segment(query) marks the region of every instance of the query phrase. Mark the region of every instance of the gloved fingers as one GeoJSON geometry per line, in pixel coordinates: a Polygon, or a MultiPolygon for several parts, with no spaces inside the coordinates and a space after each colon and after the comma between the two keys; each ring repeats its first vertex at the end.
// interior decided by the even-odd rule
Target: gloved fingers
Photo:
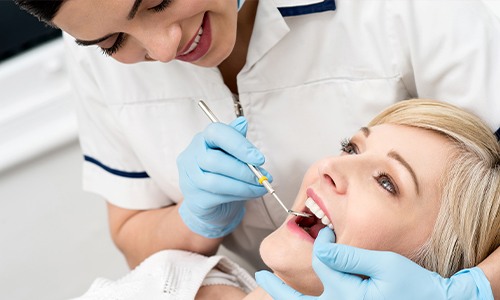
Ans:
{"type": "Polygon", "coordinates": [[[295,290],[289,286],[276,276],[268,271],[259,271],[255,273],[255,277],[258,285],[262,287],[273,299],[301,300],[309,300],[318,299],[315,297],[307,296],[300,293],[295,290]]]}
{"type": "MultiPolygon", "coordinates": [[[[197,158],[197,164],[202,171],[222,175],[229,178],[233,178],[238,181],[244,182],[255,185],[259,185],[257,177],[250,169],[247,164],[246,164],[234,157],[229,155],[223,151],[212,149],[207,149],[206,154],[197,158]]],[[[268,177],[269,181],[272,181],[272,178],[266,170],[259,167],[259,169],[264,176],[268,177]]]]}
{"type": "Polygon", "coordinates": [[[231,122],[229,125],[230,126],[237,130],[240,134],[246,137],[248,127],[248,123],[245,117],[241,116],[231,122]]]}
{"type": "Polygon", "coordinates": [[[314,243],[315,248],[317,246],[315,245],[321,246],[325,246],[329,244],[337,242],[336,241],[336,236],[333,230],[328,227],[324,227],[326,228],[321,229],[314,243]]]}
{"type": "Polygon", "coordinates": [[[330,268],[330,266],[324,263],[314,255],[313,257],[312,264],[313,268],[323,285],[324,289],[322,296],[325,296],[325,299],[361,299],[362,297],[354,296],[361,291],[361,286],[363,282],[362,278],[356,275],[340,272],[330,268]]]}
{"type": "Polygon", "coordinates": [[[350,274],[342,272],[342,270],[335,270],[330,265],[330,261],[325,258],[326,262],[322,260],[318,257],[318,252],[322,254],[327,253],[325,256],[330,259],[329,253],[330,247],[335,247],[339,245],[335,244],[336,238],[334,231],[327,227],[320,231],[315,241],[313,251],[313,258],[312,265],[314,270],[323,284],[324,288],[324,294],[333,299],[356,299],[359,297],[354,297],[354,293],[358,292],[363,281],[360,277],[350,274]],[[327,251],[324,250],[326,247],[327,251]]]}
{"type": "Polygon", "coordinates": [[[219,204],[245,200],[260,197],[267,193],[265,187],[257,183],[251,184],[243,182],[221,175],[208,172],[201,172],[201,171],[194,174],[186,174],[186,178],[180,181],[181,189],[186,196],[191,194],[191,198],[198,198],[203,199],[203,202],[211,206],[219,204]]]}
{"type": "Polygon", "coordinates": [[[400,255],[391,252],[373,251],[340,244],[328,243],[323,243],[321,241],[314,246],[314,253],[320,260],[331,268],[344,273],[358,274],[370,277],[376,277],[385,268],[390,268],[395,264],[391,262],[391,255],[396,256],[400,255]]]}
{"type": "Polygon", "coordinates": [[[262,165],[265,161],[264,155],[237,130],[229,125],[221,123],[211,123],[202,133],[204,139],[207,146],[214,149],[220,149],[232,156],[246,163],[258,166],[262,165]]]}

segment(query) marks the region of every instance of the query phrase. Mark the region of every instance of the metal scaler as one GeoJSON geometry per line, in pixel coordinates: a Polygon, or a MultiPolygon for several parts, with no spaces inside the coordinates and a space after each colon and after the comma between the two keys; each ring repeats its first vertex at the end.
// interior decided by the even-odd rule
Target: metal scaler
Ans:
{"type": "MultiPolygon", "coordinates": [[[[291,214],[296,216],[307,217],[312,217],[312,215],[307,213],[297,212],[287,208],[278,196],[273,188],[269,182],[267,177],[262,174],[256,167],[252,165],[247,163],[247,165],[257,178],[259,183],[264,186],[269,193],[274,197],[283,208],[287,214],[291,214]]],[[[198,104],[204,112],[212,122],[220,122],[219,120],[208,107],[203,100],[199,100],[198,104]]]]}

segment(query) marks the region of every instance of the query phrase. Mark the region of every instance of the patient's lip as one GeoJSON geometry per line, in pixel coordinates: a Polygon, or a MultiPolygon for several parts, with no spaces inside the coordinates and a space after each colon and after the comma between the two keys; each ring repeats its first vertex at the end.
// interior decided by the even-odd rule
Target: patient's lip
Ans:
{"type": "Polygon", "coordinates": [[[293,234],[298,235],[298,237],[302,239],[311,243],[314,243],[314,239],[303,229],[297,224],[296,223],[296,218],[298,217],[293,217],[288,221],[286,226],[293,234]]]}

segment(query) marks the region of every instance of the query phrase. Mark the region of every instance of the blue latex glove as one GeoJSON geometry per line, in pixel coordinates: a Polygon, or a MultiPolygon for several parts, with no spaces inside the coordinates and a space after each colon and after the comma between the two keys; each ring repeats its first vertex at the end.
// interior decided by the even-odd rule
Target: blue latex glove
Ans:
{"type": "Polygon", "coordinates": [[[300,300],[329,299],[430,299],[436,300],[447,299],[456,299],[471,300],[475,299],[494,300],[490,285],[483,272],[477,267],[460,271],[447,280],[436,273],[428,271],[403,256],[390,252],[371,251],[333,243],[334,235],[330,229],[326,228],[321,230],[315,242],[313,260],[313,267],[324,286],[323,294],[317,297],[304,295],[291,288],[274,275],[266,271],[256,272],[257,283],[267,291],[275,299],[300,300]],[[358,276],[350,274],[361,274],[369,277],[369,279],[363,279],[358,276]]]}
{"type": "MultiPolygon", "coordinates": [[[[247,120],[243,117],[239,117],[228,125],[221,123],[212,123],[202,132],[196,135],[190,144],[177,158],[177,163],[179,174],[179,183],[184,199],[179,209],[180,215],[185,224],[194,232],[209,238],[217,238],[225,236],[234,230],[241,221],[244,215],[244,200],[259,197],[267,193],[266,189],[258,183],[257,179],[245,163],[249,163],[260,167],[264,162],[264,156],[245,138],[247,129],[247,120]]],[[[262,173],[272,181],[271,176],[263,169],[259,168],[262,173]]]]}

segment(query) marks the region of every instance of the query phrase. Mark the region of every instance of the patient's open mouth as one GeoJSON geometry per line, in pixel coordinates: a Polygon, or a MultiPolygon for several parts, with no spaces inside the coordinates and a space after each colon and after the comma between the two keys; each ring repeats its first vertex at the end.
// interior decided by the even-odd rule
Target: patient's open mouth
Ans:
{"type": "Polygon", "coordinates": [[[313,215],[313,216],[308,218],[304,217],[300,217],[300,216],[296,218],[295,223],[310,235],[315,240],[318,234],[321,229],[327,226],[333,230],[333,225],[320,207],[310,198],[308,198],[305,204],[306,206],[303,212],[313,215]]]}

